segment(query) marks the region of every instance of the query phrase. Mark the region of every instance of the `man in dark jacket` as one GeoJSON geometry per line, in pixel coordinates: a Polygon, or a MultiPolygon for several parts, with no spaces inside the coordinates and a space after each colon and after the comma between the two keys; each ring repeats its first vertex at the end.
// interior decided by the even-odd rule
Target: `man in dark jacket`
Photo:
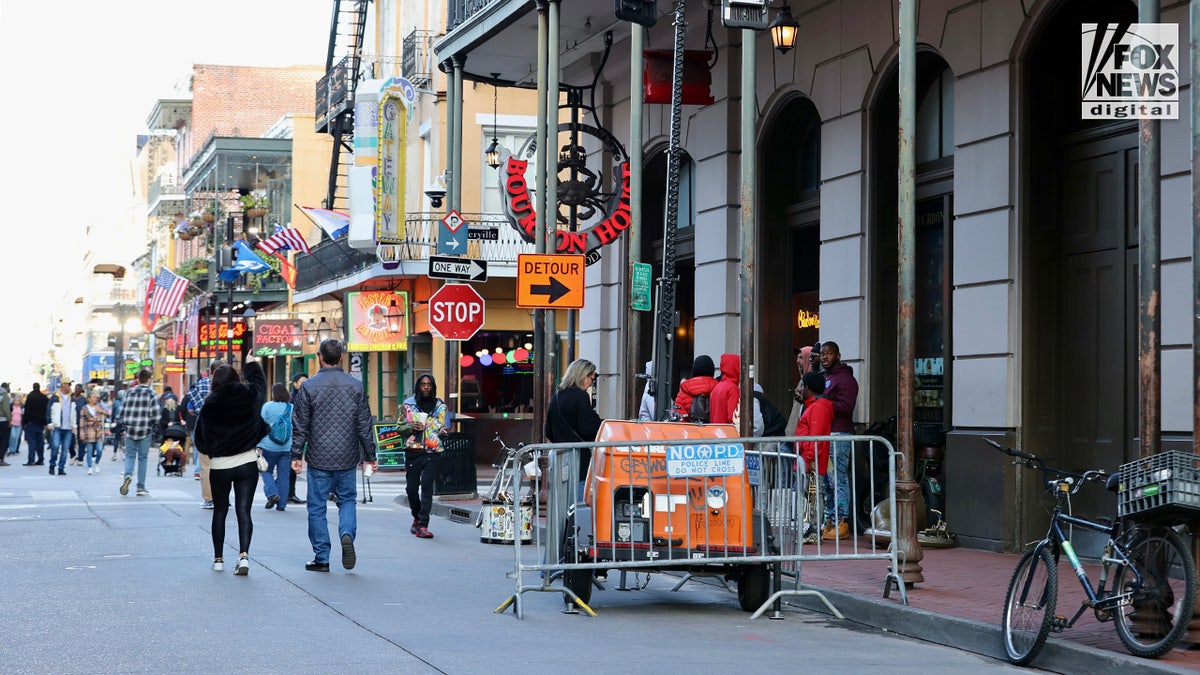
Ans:
{"type": "Polygon", "coordinates": [[[337,339],[325,339],[319,347],[322,368],[301,386],[293,402],[292,467],[300,473],[304,460],[308,462],[307,501],[309,539],[314,551],[314,559],[304,566],[309,571],[328,572],[331,545],[326,514],[326,496],[335,492],[339,515],[338,529],[342,552],[342,565],[346,570],[355,567],[356,499],[355,470],[361,460],[375,469],[376,451],[371,432],[371,416],[361,382],[342,371],[339,365],[344,352],[344,345],[337,339]]]}
{"type": "Polygon", "coordinates": [[[47,422],[49,399],[40,389],[40,383],[34,382],[30,393],[26,396],[24,413],[22,423],[28,447],[28,460],[25,466],[44,465],[44,429],[47,422]]]}
{"type": "MultiPolygon", "coordinates": [[[[826,384],[823,396],[832,403],[834,416],[831,425],[831,435],[850,435],[854,433],[852,416],[856,404],[859,388],[851,367],[841,362],[839,345],[835,342],[827,341],[822,344],[820,353],[826,384]]],[[[850,471],[851,441],[836,441],[832,445],[835,491],[826,491],[826,505],[827,521],[822,530],[822,538],[828,540],[850,538],[850,527],[846,519],[850,511],[850,471]]]]}

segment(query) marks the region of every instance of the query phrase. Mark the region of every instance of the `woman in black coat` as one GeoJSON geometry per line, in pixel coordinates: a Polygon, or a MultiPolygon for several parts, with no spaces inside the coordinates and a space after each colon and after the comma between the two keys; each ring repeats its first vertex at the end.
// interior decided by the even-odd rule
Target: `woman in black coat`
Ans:
{"type": "MultiPolygon", "coordinates": [[[[579,359],[568,365],[558,389],[549,403],[544,429],[545,436],[552,443],[594,442],[601,425],[601,419],[592,407],[592,398],[588,390],[596,381],[596,365],[585,359],[579,359]]],[[[591,448],[583,448],[579,454],[579,473],[581,498],[591,456],[591,448]]]]}
{"type": "Polygon", "coordinates": [[[232,486],[239,533],[239,560],[234,574],[241,576],[248,574],[248,552],[252,535],[251,509],[259,477],[257,444],[271,430],[260,414],[266,391],[266,380],[261,365],[255,361],[245,365],[241,379],[230,365],[219,366],[212,376],[211,390],[196,420],[195,443],[198,451],[212,458],[209,479],[213,497],[212,539],[214,550],[213,571],[223,571],[223,551],[225,536],[225,522],[229,508],[229,493],[232,486]]]}

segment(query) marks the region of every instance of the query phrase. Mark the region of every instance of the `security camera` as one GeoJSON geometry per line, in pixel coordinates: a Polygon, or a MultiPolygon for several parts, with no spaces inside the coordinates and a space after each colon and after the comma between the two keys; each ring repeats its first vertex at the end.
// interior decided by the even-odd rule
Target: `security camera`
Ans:
{"type": "Polygon", "coordinates": [[[432,208],[440,208],[446,195],[446,189],[444,185],[436,182],[430,184],[425,188],[424,192],[430,201],[432,208]]]}

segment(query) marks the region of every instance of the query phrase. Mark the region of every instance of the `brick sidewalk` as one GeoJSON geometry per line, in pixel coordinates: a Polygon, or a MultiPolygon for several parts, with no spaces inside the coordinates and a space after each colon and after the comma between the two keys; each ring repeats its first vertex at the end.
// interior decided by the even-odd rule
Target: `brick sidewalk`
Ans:
{"type": "MultiPolygon", "coordinates": [[[[925,581],[908,590],[909,606],[942,615],[977,621],[998,627],[1006,591],[1018,559],[1017,555],[962,548],[926,549],[921,564],[925,581]]],[[[807,586],[834,589],[845,593],[881,600],[887,563],[878,561],[845,561],[811,562],[803,563],[802,582],[807,586]]],[[[1085,645],[1104,650],[1127,654],[1111,623],[1099,623],[1088,610],[1073,627],[1051,638],[1085,645]]],[[[1085,596],[1071,569],[1064,563],[1060,568],[1057,613],[1071,618],[1085,596]]],[[[1173,652],[1156,661],[1147,661],[1200,671],[1200,645],[1189,640],[1200,640],[1200,631],[1193,630],[1173,652]]],[[[1094,584],[1099,569],[1088,566],[1088,575],[1094,584]]],[[[889,601],[899,605],[899,595],[893,590],[889,601]]]]}
{"type": "MultiPolygon", "coordinates": [[[[924,549],[921,564],[925,581],[908,590],[909,607],[917,614],[932,613],[935,624],[940,616],[974,622],[980,629],[969,635],[959,626],[944,631],[940,643],[966,650],[996,656],[1002,655],[999,624],[1005,593],[1019,556],[966,548],[924,549]]],[[[1130,664],[1147,668],[1200,671],[1200,622],[1194,622],[1192,632],[1170,653],[1158,660],[1144,660],[1130,655],[1121,643],[1111,623],[1099,623],[1090,611],[1084,614],[1073,627],[1059,634],[1052,634],[1046,647],[1032,666],[1053,669],[1055,662],[1083,666],[1069,653],[1056,662],[1053,643],[1059,643],[1069,652],[1072,645],[1113,654],[1112,666],[1126,671],[1130,664]]],[[[867,602],[894,606],[902,613],[867,613],[871,617],[858,619],[870,625],[906,634],[895,618],[906,614],[895,589],[888,600],[882,597],[888,561],[874,560],[844,560],[825,562],[806,561],[802,568],[802,583],[807,587],[832,591],[867,602]]],[[[1085,596],[1071,569],[1064,563],[1060,567],[1057,614],[1072,617],[1085,596]]],[[[480,499],[435,502],[434,514],[445,516],[448,507],[470,511],[473,516],[480,509],[480,499]]],[[[478,481],[485,483],[495,475],[495,468],[486,464],[477,464],[478,481]]],[[[1100,574],[1097,566],[1084,565],[1093,584],[1100,574]]],[[[869,537],[860,537],[860,552],[870,550],[869,537]]],[[[403,480],[404,473],[391,475],[389,480],[403,480]]],[[[805,553],[815,552],[815,548],[806,545],[805,553]]],[[[836,607],[839,600],[830,597],[836,607]]]]}

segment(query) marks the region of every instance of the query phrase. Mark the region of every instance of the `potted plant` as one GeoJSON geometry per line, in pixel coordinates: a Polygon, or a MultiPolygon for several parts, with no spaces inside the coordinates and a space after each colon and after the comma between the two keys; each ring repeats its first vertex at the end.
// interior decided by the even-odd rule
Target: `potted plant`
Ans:
{"type": "Polygon", "coordinates": [[[194,229],[203,226],[203,216],[202,212],[198,211],[193,211],[189,216],[190,221],[194,229]]]}
{"type": "Polygon", "coordinates": [[[180,264],[175,273],[185,278],[191,282],[195,282],[199,279],[207,277],[209,270],[209,262],[208,258],[196,257],[187,260],[180,264]]]}
{"type": "Polygon", "coordinates": [[[211,224],[215,222],[216,218],[216,208],[211,206],[205,209],[202,215],[202,219],[204,223],[211,224]]]}
{"type": "Polygon", "coordinates": [[[250,193],[239,197],[239,201],[248,216],[254,218],[265,216],[270,207],[270,202],[263,190],[255,190],[250,193]]]}

